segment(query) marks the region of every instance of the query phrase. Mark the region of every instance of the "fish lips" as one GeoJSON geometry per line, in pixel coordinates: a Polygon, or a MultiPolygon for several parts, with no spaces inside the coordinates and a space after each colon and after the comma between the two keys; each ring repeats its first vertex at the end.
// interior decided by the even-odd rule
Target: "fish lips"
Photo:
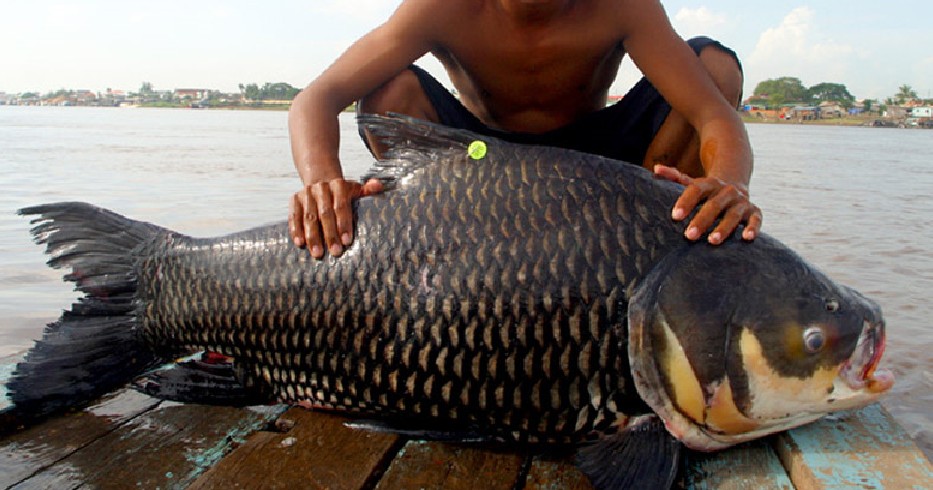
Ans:
{"type": "Polygon", "coordinates": [[[892,372],[886,369],[879,369],[879,364],[884,352],[886,343],[886,329],[883,321],[874,323],[866,320],[853,353],[841,368],[839,376],[846,385],[854,391],[866,391],[873,394],[880,394],[890,390],[894,383],[894,376],[892,372]]]}

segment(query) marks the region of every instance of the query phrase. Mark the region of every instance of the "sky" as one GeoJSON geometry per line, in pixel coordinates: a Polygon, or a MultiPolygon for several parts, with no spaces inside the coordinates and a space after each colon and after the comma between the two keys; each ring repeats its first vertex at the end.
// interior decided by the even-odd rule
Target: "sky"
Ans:
{"type": "MultiPolygon", "coordinates": [[[[220,0],[137,2],[106,0],[3,0],[0,5],[0,92],[13,94],[31,91],[44,93],[62,88],[73,89],[137,91],[144,81],[152,84],[154,89],[205,88],[236,92],[240,83],[286,82],[303,88],[355,40],[386,20],[401,2],[397,0],[272,0],[264,1],[220,0]]],[[[933,98],[933,3],[929,0],[895,0],[890,3],[864,0],[777,1],[719,0],[662,2],[676,30],[685,38],[702,34],[718,39],[738,52],[745,68],[747,96],[759,81],[784,76],[798,77],[806,87],[824,82],[843,83],[856,98],[884,99],[895,94],[901,85],[910,85],[922,98],[933,98]]],[[[626,62],[610,93],[622,94],[641,76],[632,64],[626,62]]],[[[431,57],[418,62],[447,84],[439,63],[431,57]]]]}

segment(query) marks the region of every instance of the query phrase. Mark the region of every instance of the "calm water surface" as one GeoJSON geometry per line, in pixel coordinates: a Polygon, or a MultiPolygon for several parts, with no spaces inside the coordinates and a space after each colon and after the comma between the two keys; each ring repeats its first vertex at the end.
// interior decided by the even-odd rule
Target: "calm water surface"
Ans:
{"type": "MultiPolygon", "coordinates": [[[[23,351],[76,296],[58,273],[45,267],[42,251],[29,240],[27,220],[14,214],[19,207],[45,202],[67,200],[89,201],[127,215],[201,237],[226,233],[286,217],[287,199],[299,182],[290,162],[285,112],[212,111],[144,109],[0,107],[0,319],[0,357],[23,351]]],[[[898,380],[885,405],[931,457],[933,453],[933,331],[930,327],[929,293],[933,290],[933,164],[933,131],[887,129],[751,125],[748,129],[757,158],[751,196],[765,211],[764,231],[779,238],[836,279],[881,302],[888,324],[887,366],[895,371],[898,380]]],[[[348,176],[360,176],[372,161],[359,141],[351,115],[342,118],[342,159],[348,176]]]]}

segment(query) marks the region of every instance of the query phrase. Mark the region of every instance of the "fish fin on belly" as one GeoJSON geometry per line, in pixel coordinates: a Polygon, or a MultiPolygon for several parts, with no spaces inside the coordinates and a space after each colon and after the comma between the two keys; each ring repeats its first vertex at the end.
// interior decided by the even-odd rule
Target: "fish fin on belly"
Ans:
{"type": "Polygon", "coordinates": [[[41,337],[17,366],[7,388],[19,425],[28,425],[50,414],[85,404],[129,381],[157,363],[158,359],[141,338],[139,318],[136,314],[136,279],[137,250],[161,233],[169,233],[164,228],[131,219],[86,203],[64,202],[19,209],[19,215],[33,215],[31,232],[35,242],[45,246],[50,267],[69,269],[64,279],[75,283],[75,289],[85,294],[58,321],[48,324],[41,337]]]}
{"type": "Polygon", "coordinates": [[[344,425],[352,429],[392,434],[418,440],[460,443],[488,443],[497,441],[494,437],[469,428],[451,429],[447,423],[442,427],[440,423],[433,425],[409,421],[359,419],[347,422],[344,425]]]}
{"type": "Polygon", "coordinates": [[[272,402],[273,398],[264,394],[256,388],[247,387],[242,381],[243,376],[236,367],[232,359],[206,352],[198,356],[177,362],[151,372],[136,379],[133,384],[137,390],[157,398],[174,401],[207,404],[242,406],[263,404],[272,402]]]}
{"type": "Polygon", "coordinates": [[[681,466],[683,445],[667,432],[662,421],[657,416],[651,416],[616,433],[602,436],[598,440],[581,445],[577,452],[577,465],[590,479],[596,489],[667,489],[671,488],[681,466]]]}

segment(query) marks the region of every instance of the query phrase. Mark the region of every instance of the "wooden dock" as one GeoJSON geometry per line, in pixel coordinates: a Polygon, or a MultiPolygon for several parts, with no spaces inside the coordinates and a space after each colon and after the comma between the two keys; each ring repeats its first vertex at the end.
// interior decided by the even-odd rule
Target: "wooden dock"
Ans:
{"type": "MultiPolygon", "coordinates": [[[[110,395],[90,408],[53,419],[0,440],[0,489],[237,489],[571,489],[590,489],[587,479],[572,465],[569,454],[541,454],[519,449],[482,447],[410,440],[394,435],[349,429],[341,416],[281,406],[236,408],[164,402],[128,389],[110,395]]],[[[800,429],[714,454],[691,456],[681,487],[692,489],[933,489],[933,466],[879,404],[861,410],[834,416],[800,429]]]]}

